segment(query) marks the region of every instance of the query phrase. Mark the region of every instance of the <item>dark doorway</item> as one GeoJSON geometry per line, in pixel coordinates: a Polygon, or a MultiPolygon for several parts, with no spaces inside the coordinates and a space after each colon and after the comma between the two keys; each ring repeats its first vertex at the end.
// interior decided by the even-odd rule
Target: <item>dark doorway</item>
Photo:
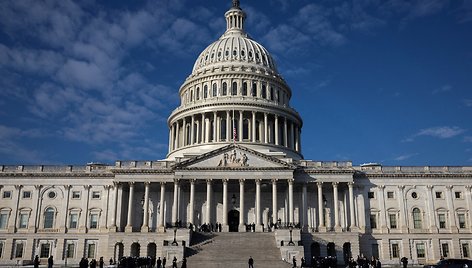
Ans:
{"type": "Polygon", "coordinates": [[[327,252],[328,256],[332,257],[336,257],[336,253],[335,244],[332,242],[331,242],[327,244],[327,252]]]}
{"type": "Polygon", "coordinates": [[[351,244],[349,242],[345,242],[347,243],[344,243],[343,248],[343,253],[344,263],[347,264],[348,264],[348,262],[352,254],[351,253],[351,244]]]}
{"type": "Polygon", "coordinates": [[[232,209],[234,210],[229,211],[228,216],[229,232],[238,232],[239,220],[239,212],[240,211],[232,209]]]}
{"type": "Polygon", "coordinates": [[[318,242],[314,242],[313,244],[312,242],[311,249],[311,255],[312,257],[316,257],[317,258],[321,256],[320,251],[320,244],[318,242]]]}

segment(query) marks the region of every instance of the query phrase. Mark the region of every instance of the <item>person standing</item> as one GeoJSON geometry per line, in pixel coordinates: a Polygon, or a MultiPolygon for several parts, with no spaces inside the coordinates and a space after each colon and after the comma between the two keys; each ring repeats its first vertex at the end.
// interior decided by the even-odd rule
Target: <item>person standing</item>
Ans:
{"type": "Polygon", "coordinates": [[[292,259],[293,266],[294,268],[297,267],[296,259],[294,255],[292,259]]]}
{"type": "Polygon", "coordinates": [[[248,261],[248,268],[254,268],[254,261],[251,255],[248,261]]]}
{"type": "Polygon", "coordinates": [[[172,263],[172,268],[177,268],[177,258],[174,256],[172,263]]]}
{"type": "Polygon", "coordinates": [[[48,259],[48,268],[52,268],[54,263],[52,254],[48,259]]]}
{"type": "Polygon", "coordinates": [[[156,262],[156,266],[157,268],[161,268],[162,260],[160,258],[159,256],[156,262]]]}
{"type": "Polygon", "coordinates": [[[166,262],[166,257],[163,257],[162,264],[162,268],[165,268],[166,262]]]}
{"type": "Polygon", "coordinates": [[[182,261],[182,263],[181,268],[187,268],[187,263],[186,265],[187,262],[185,256],[182,261]]]}
{"type": "Polygon", "coordinates": [[[103,268],[104,266],[104,261],[103,257],[100,257],[99,262],[99,268],[103,268]]]}
{"type": "Polygon", "coordinates": [[[40,263],[39,257],[37,254],[34,259],[33,265],[34,263],[34,268],[38,268],[40,263]]]}
{"type": "Polygon", "coordinates": [[[403,257],[402,256],[401,261],[403,265],[403,268],[407,268],[408,262],[408,258],[407,257],[403,257]]]}

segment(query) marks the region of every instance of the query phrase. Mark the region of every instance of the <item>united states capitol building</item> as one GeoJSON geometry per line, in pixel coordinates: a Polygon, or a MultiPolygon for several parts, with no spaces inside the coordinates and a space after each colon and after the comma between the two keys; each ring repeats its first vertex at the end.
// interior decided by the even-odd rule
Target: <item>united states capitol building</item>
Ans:
{"type": "Polygon", "coordinates": [[[191,245],[194,232],[204,224],[221,224],[221,233],[243,234],[250,230],[256,235],[269,235],[280,254],[277,258],[287,260],[293,257],[311,260],[313,256],[336,256],[339,264],[343,264],[351,256],[377,256],[384,264],[397,263],[402,256],[408,257],[411,263],[430,263],[442,258],[472,258],[472,167],[424,166],[383,166],[375,163],[355,166],[350,162],[322,162],[303,159],[301,138],[303,119],[289,103],[293,92],[277,69],[274,59],[262,45],[249,37],[244,28],[245,14],[238,1],[233,1],[232,6],[226,13],[227,30],[219,39],[211,44],[198,56],[192,71],[179,90],[180,104],[168,117],[169,145],[167,158],[163,160],[135,161],[116,161],[113,165],[89,164],[84,166],[0,165],[0,265],[28,263],[37,255],[45,262],[51,254],[57,264],[72,263],[77,264],[82,257],[93,258],[118,259],[122,256],[152,256],[182,259],[191,245]]]}

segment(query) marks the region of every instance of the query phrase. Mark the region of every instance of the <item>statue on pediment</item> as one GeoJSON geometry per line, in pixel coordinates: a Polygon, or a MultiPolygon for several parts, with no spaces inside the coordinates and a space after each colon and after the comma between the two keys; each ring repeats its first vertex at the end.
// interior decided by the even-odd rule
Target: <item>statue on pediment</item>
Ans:
{"type": "Polygon", "coordinates": [[[239,167],[248,166],[248,158],[246,154],[240,152],[240,157],[237,156],[237,154],[236,150],[233,150],[230,154],[226,153],[225,152],[223,156],[220,160],[218,164],[218,167],[239,167]]]}

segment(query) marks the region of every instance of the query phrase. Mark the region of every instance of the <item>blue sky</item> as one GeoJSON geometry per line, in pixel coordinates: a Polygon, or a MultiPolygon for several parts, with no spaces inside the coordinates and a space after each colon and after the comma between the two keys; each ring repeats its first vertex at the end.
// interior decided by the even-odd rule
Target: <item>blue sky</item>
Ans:
{"type": "MultiPolygon", "coordinates": [[[[266,47],[276,59],[279,70],[294,91],[291,104],[303,116],[302,145],[304,158],[316,160],[350,160],[357,164],[375,162],[387,165],[472,165],[472,0],[362,0],[354,1],[322,0],[316,1],[296,0],[241,1],[241,5],[248,15],[246,29],[251,36],[266,47]]],[[[231,0],[138,0],[132,1],[0,0],[0,164],[83,164],[89,162],[113,163],[116,159],[164,159],[167,152],[168,133],[166,118],[179,104],[177,91],[190,72],[199,53],[225,31],[224,13],[231,5],[231,0]]]]}

